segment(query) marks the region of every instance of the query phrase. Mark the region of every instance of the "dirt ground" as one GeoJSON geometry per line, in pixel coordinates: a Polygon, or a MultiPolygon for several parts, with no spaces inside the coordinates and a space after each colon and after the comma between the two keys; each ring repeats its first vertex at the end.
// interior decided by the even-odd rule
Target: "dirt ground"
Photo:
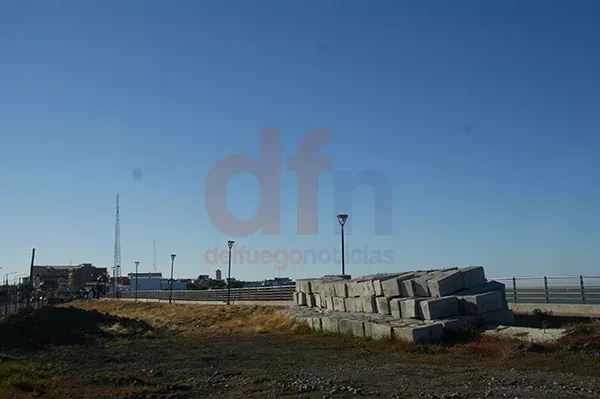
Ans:
{"type": "Polygon", "coordinates": [[[310,398],[338,397],[431,398],[600,398],[600,357],[597,351],[539,350],[512,342],[483,340],[455,346],[433,345],[411,345],[394,342],[379,342],[313,333],[266,308],[222,307],[202,307],[198,305],[134,304],[91,302],[76,306],[145,320],[154,330],[131,333],[114,325],[108,329],[115,334],[95,336],[82,344],[50,346],[34,351],[13,351],[0,355],[0,398],[48,397],[53,398],[200,398],[206,397],[261,398],[301,397],[310,398]]]}

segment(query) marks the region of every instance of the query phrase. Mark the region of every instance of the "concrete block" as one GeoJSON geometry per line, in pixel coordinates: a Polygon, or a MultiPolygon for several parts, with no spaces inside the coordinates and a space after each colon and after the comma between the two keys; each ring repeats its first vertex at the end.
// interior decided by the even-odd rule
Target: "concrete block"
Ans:
{"type": "Polygon", "coordinates": [[[390,312],[393,317],[398,318],[402,318],[402,315],[401,302],[407,299],[403,298],[394,298],[392,299],[391,299],[389,304],[390,308],[390,312]]]}
{"type": "Polygon", "coordinates": [[[306,294],[311,293],[312,293],[311,288],[311,282],[312,281],[303,279],[301,280],[297,280],[296,283],[296,289],[298,292],[302,292],[306,294]]]}
{"type": "Polygon", "coordinates": [[[436,322],[439,322],[442,326],[445,331],[455,331],[459,330],[462,324],[458,318],[453,318],[451,319],[446,319],[436,320],[436,322]]]}
{"type": "Polygon", "coordinates": [[[325,317],[321,319],[322,328],[324,332],[337,333],[339,333],[339,320],[335,318],[327,317],[325,317]]]}
{"type": "Polygon", "coordinates": [[[372,322],[365,322],[364,325],[365,332],[365,336],[366,336],[375,340],[391,339],[392,335],[392,326],[388,324],[372,322]]]}
{"type": "Polygon", "coordinates": [[[334,304],[333,297],[329,296],[327,296],[325,297],[326,305],[326,309],[330,310],[334,310],[334,304]]]}
{"type": "Polygon", "coordinates": [[[429,274],[424,276],[416,278],[412,280],[412,286],[413,296],[418,297],[429,297],[430,295],[429,289],[427,283],[431,279],[435,276],[433,274],[429,274]]]}
{"type": "Polygon", "coordinates": [[[386,297],[375,297],[377,309],[378,314],[387,315],[391,314],[390,303],[390,298],[386,297]]]}
{"type": "Polygon", "coordinates": [[[352,330],[353,335],[357,337],[365,337],[364,321],[359,319],[357,320],[350,320],[350,323],[352,330]]]}
{"type": "Polygon", "coordinates": [[[428,324],[429,330],[429,340],[432,341],[439,341],[443,338],[444,332],[444,328],[443,324],[439,323],[428,324]]]}
{"type": "Polygon", "coordinates": [[[297,304],[300,306],[306,306],[307,304],[307,294],[303,292],[298,292],[297,299],[297,304]]]}
{"type": "Polygon", "coordinates": [[[321,299],[322,298],[320,294],[314,294],[315,302],[315,307],[318,308],[322,308],[322,304],[321,299]]]}
{"type": "Polygon", "coordinates": [[[456,296],[447,296],[447,297],[425,300],[420,301],[421,313],[424,319],[430,320],[433,319],[438,319],[459,315],[459,303],[456,296]]]}
{"type": "Polygon", "coordinates": [[[486,293],[459,297],[459,305],[460,313],[464,315],[489,313],[498,310],[505,309],[505,302],[503,301],[501,293],[496,291],[486,293]]]}
{"type": "Polygon", "coordinates": [[[331,282],[327,282],[329,283],[325,283],[322,285],[323,289],[323,294],[327,296],[333,297],[336,296],[335,293],[335,283],[331,282]]]}
{"type": "Polygon", "coordinates": [[[350,281],[346,283],[347,291],[347,295],[349,298],[358,297],[360,296],[360,290],[359,290],[357,282],[351,281],[350,281]]]}
{"type": "Polygon", "coordinates": [[[484,268],[480,266],[471,266],[461,270],[463,277],[463,282],[464,288],[467,288],[481,285],[485,283],[486,279],[485,275],[484,268]]]}
{"type": "Polygon", "coordinates": [[[347,283],[343,281],[342,282],[338,282],[334,283],[334,287],[335,295],[336,297],[347,298],[348,296],[347,283]]]}
{"type": "Polygon", "coordinates": [[[512,311],[507,309],[504,309],[477,316],[482,320],[484,324],[491,325],[510,325],[515,324],[515,320],[514,315],[512,311]]]}
{"type": "Polygon", "coordinates": [[[355,303],[354,298],[344,298],[346,312],[356,312],[356,307],[355,303]]]}
{"type": "Polygon", "coordinates": [[[421,319],[422,315],[420,305],[421,299],[414,298],[410,298],[400,302],[402,318],[408,318],[421,319]]]}
{"type": "Polygon", "coordinates": [[[402,292],[400,286],[402,281],[395,277],[390,279],[384,280],[380,282],[382,289],[382,294],[387,297],[393,298],[394,297],[402,297],[402,292]]]}
{"type": "Polygon", "coordinates": [[[459,291],[455,295],[459,296],[463,296],[479,294],[488,292],[497,291],[501,293],[504,303],[506,300],[506,286],[500,282],[494,281],[491,281],[475,286],[470,287],[466,289],[459,291]]]}
{"type": "Polygon", "coordinates": [[[307,297],[307,306],[312,307],[316,307],[316,295],[314,294],[308,294],[307,297]]]}
{"type": "Polygon", "coordinates": [[[459,315],[455,318],[459,320],[460,324],[461,327],[472,326],[478,325],[478,321],[477,316],[473,315],[459,315]]]}
{"type": "Polygon", "coordinates": [[[361,297],[360,300],[362,307],[362,311],[366,313],[377,313],[377,307],[376,303],[375,298],[374,296],[370,296],[368,297],[361,297]]]}
{"type": "Polygon", "coordinates": [[[313,328],[314,330],[321,331],[322,329],[321,318],[317,317],[313,317],[313,328]]]}
{"type": "Polygon", "coordinates": [[[337,311],[344,312],[346,311],[345,302],[345,298],[335,297],[332,298],[333,302],[333,310],[337,311]]]}
{"type": "Polygon", "coordinates": [[[372,280],[365,280],[367,281],[362,281],[357,283],[359,294],[359,296],[364,297],[368,297],[375,296],[375,291],[372,280]]]}
{"type": "Polygon", "coordinates": [[[410,279],[401,281],[400,290],[401,288],[401,293],[402,297],[414,297],[416,296],[415,292],[416,292],[414,280],[414,278],[410,279]]]}
{"type": "Polygon", "coordinates": [[[340,319],[338,323],[339,332],[343,334],[353,334],[353,330],[351,322],[349,319],[340,319]]]}
{"type": "Polygon", "coordinates": [[[431,297],[442,297],[450,295],[463,289],[464,282],[461,270],[454,270],[441,273],[428,280],[427,283],[431,297]]]}
{"type": "Polygon", "coordinates": [[[383,296],[383,292],[382,287],[381,280],[373,280],[374,295],[378,297],[383,296]]]}
{"type": "Polygon", "coordinates": [[[397,339],[410,342],[425,342],[430,340],[429,326],[423,325],[418,326],[414,326],[394,327],[393,330],[394,337],[397,339]]]}

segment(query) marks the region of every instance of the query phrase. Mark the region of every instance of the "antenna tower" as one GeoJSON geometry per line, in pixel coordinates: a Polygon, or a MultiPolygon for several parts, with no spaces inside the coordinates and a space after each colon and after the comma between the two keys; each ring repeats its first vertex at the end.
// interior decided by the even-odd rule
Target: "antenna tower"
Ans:
{"type": "Polygon", "coordinates": [[[114,251],[113,284],[113,295],[118,297],[118,291],[117,293],[118,285],[118,279],[120,274],[121,268],[121,256],[120,233],[120,224],[119,201],[119,195],[117,195],[116,206],[116,212],[115,235],[114,251]]]}

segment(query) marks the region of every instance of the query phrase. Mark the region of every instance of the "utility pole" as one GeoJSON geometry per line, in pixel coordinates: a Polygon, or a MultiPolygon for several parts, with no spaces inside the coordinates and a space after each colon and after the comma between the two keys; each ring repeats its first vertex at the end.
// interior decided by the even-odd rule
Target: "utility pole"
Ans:
{"type": "Polygon", "coordinates": [[[171,271],[170,286],[169,299],[169,303],[172,303],[172,292],[173,276],[174,262],[176,255],[177,254],[171,254],[171,262],[172,260],[171,267],[171,271]]]}
{"type": "Polygon", "coordinates": [[[235,242],[230,240],[229,242],[228,240],[229,256],[228,279],[227,286],[227,305],[230,305],[230,299],[231,279],[231,253],[234,243],[235,242]]]}
{"type": "Polygon", "coordinates": [[[31,306],[30,305],[30,298],[34,291],[33,272],[35,257],[35,248],[32,249],[32,254],[30,267],[29,282],[29,289],[26,291],[28,292],[27,299],[27,307],[31,306]]]}
{"type": "Polygon", "coordinates": [[[117,195],[116,204],[116,211],[115,234],[114,251],[113,284],[113,297],[118,298],[118,276],[120,272],[121,262],[121,255],[120,232],[120,224],[119,201],[119,195],[117,195]]]}
{"type": "Polygon", "coordinates": [[[135,261],[135,300],[137,303],[138,293],[138,281],[139,277],[138,272],[139,261],[135,261]]]}

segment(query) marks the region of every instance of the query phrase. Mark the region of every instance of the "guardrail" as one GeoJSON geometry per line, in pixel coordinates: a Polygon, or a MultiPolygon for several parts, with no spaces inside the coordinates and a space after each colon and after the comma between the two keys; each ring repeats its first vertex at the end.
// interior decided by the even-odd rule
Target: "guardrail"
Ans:
{"type": "MultiPolygon", "coordinates": [[[[532,304],[542,303],[551,304],[600,304],[600,275],[582,275],[578,276],[548,276],[526,277],[509,277],[487,278],[506,284],[506,297],[509,303],[532,304]]],[[[292,301],[295,285],[287,285],[285,286],[273,286],[231,289],[231,301],[292,301]]],[[[227,302],[227,289],[214,289],[212,290],[173,290],[172,300],[207,301],[214,301],[227,302]]],[[[148,299],[169,300],[169,290],[156,291],[138,291],[138,299],[148,299]]],[[[119,297],[132,299],[136,294],[132,291],[120,291],[119,297]]]]}
{"type": "MultiPolygon", "coordinates": [[[[289,301],[293,300],[293,293],[295,289],[295,285],[287,285],[285,286],[277,286],[257,287],[241,288],[231,289],[231,301],[289,301]]],[[[172,295],[172,300],[201,301],[212,301],[227,302],[227,289],[212,289],[210,290],[173,290],[172,295]]],[[[137,297],[141,300],[146,299],[169,300],[169,290],[151,290],[149,291],[138,291],[137,297]]],[[[121,291],[118,297],[130,299],[135,297],[135,291],[121,291]]]]}
{"type": "Polygon", "coordinates": [[[505,284],[506,288],[506,297],[509,303],[513,303],[532,304],[536,303],[557,304],[600,304],[600,275],[581,275],[577,276],[547,276],[525,277],[510,277],[488,278],[505,284]]]}

